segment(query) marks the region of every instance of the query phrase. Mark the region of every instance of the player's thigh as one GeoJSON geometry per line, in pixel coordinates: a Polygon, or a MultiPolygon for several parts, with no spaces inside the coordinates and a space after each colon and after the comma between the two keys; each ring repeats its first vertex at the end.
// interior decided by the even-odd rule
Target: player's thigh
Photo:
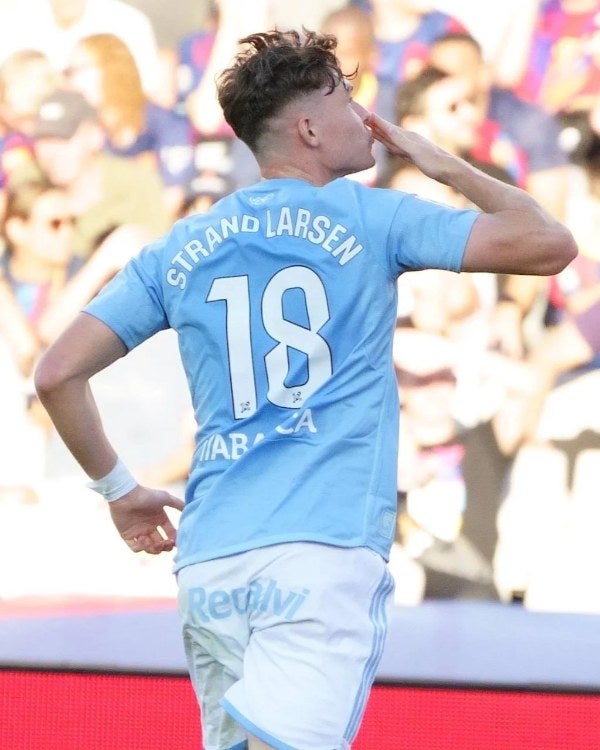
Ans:
{"type": "Polygon", "coordinates": [[[268,745],[262,741],[257,738],[252,736],[253,735],[248,735],[248,750],[273,750],[273,745],[268,745]]]}
{"type": "Polygon", "coordinates": [[[229,748],[240,745],[245,739],[244,732],[220,705],[220,700],[227,690],[241,678],[243,671],[243,658],[249,635],[249,631],[246,619],[239,617],[213,621],[206,614],[206,593],[202,585],[207,582],[212,586],[215,580],[220,582],[225,568],[223,562],[220,567],[213,564],[199,564],[180,571],[178,578],[179,590],[178,597],[179,611],[182,623],[183,644],[189,672],[202,714],[203,739],[206,746],[216,748],[229,748]]]}
{"type": "Polygon", "coordinates": [[[244,657],[243,677],[225,695],[225,706],[250,734],[257,734],[262,741],[277,740],[283,746],[307,748],[345,748],[357,732],[380,658],[386,631],[386,609],[392,589],[391,578],[381,557],[366,548],[344,549],[304,543],[289,546],[289,558],[275,560],[271,573],[265,567],[266,581],[272,581],[270,595],[263,593],[260,607],[251,615],[252,632],[244,657]]]}

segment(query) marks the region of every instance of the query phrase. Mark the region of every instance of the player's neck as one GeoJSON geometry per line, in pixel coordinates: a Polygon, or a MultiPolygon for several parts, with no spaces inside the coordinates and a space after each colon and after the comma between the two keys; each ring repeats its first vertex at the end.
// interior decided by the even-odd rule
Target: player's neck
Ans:
{"type": "Polygon", "coordinates": [[[296,179],[302,180],[316,186],[321,186],[331,181],[332,177],[328,174],[320,173],[297,166],[289,164],[281,164],[277,165],[274,164],[270,165],[266,165],[261,168],[261,175],[264,180],[281,178],[296,179]]]}

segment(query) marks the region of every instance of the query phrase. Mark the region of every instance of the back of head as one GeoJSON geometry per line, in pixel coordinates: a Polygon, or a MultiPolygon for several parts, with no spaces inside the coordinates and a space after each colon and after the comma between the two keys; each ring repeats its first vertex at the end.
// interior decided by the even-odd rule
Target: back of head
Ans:
{"type": "Polygon", "coordinates": [[[291,102],[303,95],[326,88],[333,90],[343,77],[334,53],[336,42],[335,37],[305,30],[303,37],[296,31],[273,31],[254,34],[239,41],[249,47],[238,54],[233,64],[221,74],[218,83],[218,97],[226,120],[236,134],[255,153],[260,151],[262,138],[267,133],[269,121],[278,114],[291,102]]]}

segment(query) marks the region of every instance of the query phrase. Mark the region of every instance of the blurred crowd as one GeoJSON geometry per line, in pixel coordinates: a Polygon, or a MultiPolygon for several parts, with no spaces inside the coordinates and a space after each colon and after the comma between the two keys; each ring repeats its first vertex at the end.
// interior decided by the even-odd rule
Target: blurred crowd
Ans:
{"type": "MultiPolygon", "coordinates": [[[[401,403],[397,533],[390,561],[398,605],[416,604],[427,598],[461,598],[521,602],[530,609],[600,612],[597,584],[600,453],[600,8],[598,0],[509,0],[483,8],[476,0],[309,0],[294,5],[280,0],[174,0],[1,0],[0,11],[0,504],[6,536],[0,548],[0,596],[78,593],[175,595],[169,560],[131,555],[115,534],[101,504],[56,437],[32,389],[31,375],[40,354],[93,295],[147,242],[161,235],[175,219],[208,210],[217,199],[260,178],[254,157],[224,121],[216,99],[215,78],[237,52],[240,37],[271,27],[316,29],[338,37],[337,54],[359,104],[427,138],[497,178],[521,186],[573,231],[581,252],[558,277],[520,277],[428,271],[405,273],[400,279],[394,358],[401,403]]],[[[174,339],[166,332],[96,379],[97,394],[121,454],[141,480],[182,491],[193,446],[194,429],[174,339]]],[[[376,187],[388,187],[460,207],[466,199],[386,154],[377,144],[375,168],[350,177],[376,187]]]]}

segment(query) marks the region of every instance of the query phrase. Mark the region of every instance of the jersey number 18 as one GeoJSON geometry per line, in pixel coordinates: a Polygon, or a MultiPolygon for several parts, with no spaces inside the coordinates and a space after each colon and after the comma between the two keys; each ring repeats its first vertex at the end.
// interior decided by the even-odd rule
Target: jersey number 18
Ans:
{"type": "MultiPolygon", "coordinates": [[[[318,332],[329,319],[329,308],[325,288],[319,276],[312,270],[303,266],[291,266],[281,270],[270,279],[263,292],[261,306],[262,325],[267,334],[278,343],[264,357],[268,387],[266,396],[271,403],[284,408],[297,408],[332,375],[332,359],[329,345],[318,332]],[[300,289],[304,296],[308,320],[308,328],[288,320],[283,316],[283,295],[290,289],[300,289]],[[288,349],[294,349],[306,355],[308,377],[304,383],[286,386],[289,369],[288,349]]],[[[254,358],[251,339],[249,278],[245,275],[215,278],[206,298],[207,302],[226,301],[226,331],[230,381],[235,419],[250,417],[257,409],[257,393],[254,358]]]]}

